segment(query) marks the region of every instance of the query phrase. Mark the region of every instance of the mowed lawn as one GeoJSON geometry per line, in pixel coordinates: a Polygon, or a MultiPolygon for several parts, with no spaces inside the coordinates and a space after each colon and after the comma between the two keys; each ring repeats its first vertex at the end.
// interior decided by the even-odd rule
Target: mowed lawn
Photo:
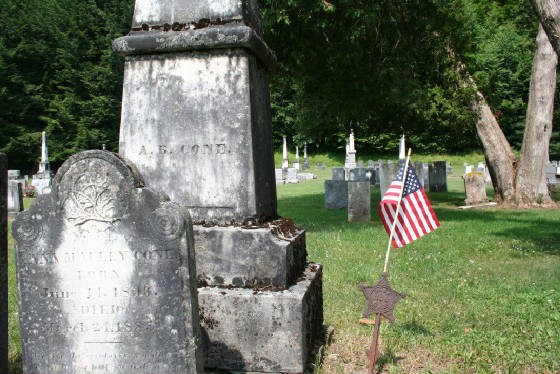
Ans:
{"type": "MultiPolygon", "coordinates": [[[[395,306],[395,324],[384,320],[381,326],[381,356],[378,369],[390,373],[560,373],[560,210],[524,210],[520,211],[493,209],[459,210],[465,199],[462,178],[448,178],[449,192],[428,194],[442,227],[403,248],[391,252],[389,272],[393,288],[408,295],[395,306]]],[[[316,373],[353,373],[367,369],[365,351],[370,343],[373,327],[358,323],[365,306],[365,298],[356,285],[362,283],[375,284],[382,273],[388,238],[377,214],[377,205],[380,199],[379,189],[372,189],[372,221],[367,223],[348,223],[346,210],[328,211],[324,209],[324,181],[319,180],[297,184],[278,186],[279,214],[292,219],[307,231],[307,247],[310,260],[324,264],[324,301],[325,323],[335,328],[334,339],[316,373]]]]}
{"type": "MultiPolygon", "coordinates": [[[[393,288],[408,295],[395,308],[395,323],[391,324],[384,320],[381,329],[381,356],[378,370],[391,373],[560,373],[560,210],[527,210],[519,211],[495,209],[459,210],[458,206],[463,205],[464,193],[461,178],[449,178],[449,192],[428,194],[442,225],[440,229],[401,249],[392,251],[389,272],[393,288]]],[[[311,169],[322,177],[318,180],[278,186],[278,209],[280,215],[291,218],[301,227],[307,229],[307,247],[310,261],[323,263],[324,269],[323,283],[325,322],[336,330],[332,343],[325,351],[323,361],[315,371],[322,374],[363,372],[366,368],[365,350],[369,347],[373,327],[357,323],[365,306],[365,299],[356,286],[361,283],[375,284],[381,275],[388,238],[376,213],[376,206],[380,199],[378,188],[372,190],[372,221],[367,223],[348,223],[346,210],[328,211],[324,209],[324,178],[331,172],[311,169]]],[[[12,239],[10,237],[9,280],[10,362],[14,373],[20,372],[20,355],[12,239]]]]}

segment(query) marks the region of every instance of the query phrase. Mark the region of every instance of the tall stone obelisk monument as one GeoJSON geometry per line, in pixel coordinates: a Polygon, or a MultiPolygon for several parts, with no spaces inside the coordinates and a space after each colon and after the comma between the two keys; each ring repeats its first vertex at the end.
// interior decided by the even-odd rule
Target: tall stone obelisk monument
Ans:
{"type": "Polygon", "coordinates": [[[150,185],[161,189],[190,209],[194,220],[227,223],[233,220],[241,222],[248,217],[274,217],[276,213],[276,197],[267,69],[275,63],[275,57],[260,37],[261,30],[256,1],[220,0],[167,0],[163,1],[137,0],[130,35],[114,41],[114,49],[126,55],[119,153],[137,165],[150,185]]]}
{"type": "Polygon", "coordinates": [[[39,165],[38,172],[33,176],[32,180],[32,184],[35,188],[38,194],[41,194],[46,192],[50,192],[50,187],[52,182],[51,177],[50,163],[49,162],[48,151],[46,133],[44,130],[42,133],[41,158],[39,165]]]}
{"type": "Polygon", "coordinates": [[[175,202],[189,209],[194,222],[199,301],[207,368],[251,372],[284,373],[303,372],[312,361],[313,349],[322,327],[322,267],[318,264],[306,264],[305,232],[286,219],[277,219],[272,133],[267,70],[275,63],[274,55],[261,38],[262,33],[256,0],[136,0],[131,33],[114,41],[114,50],[126,55],[119,153],[137,166],[148,186],[165,193],[175,202]]]}

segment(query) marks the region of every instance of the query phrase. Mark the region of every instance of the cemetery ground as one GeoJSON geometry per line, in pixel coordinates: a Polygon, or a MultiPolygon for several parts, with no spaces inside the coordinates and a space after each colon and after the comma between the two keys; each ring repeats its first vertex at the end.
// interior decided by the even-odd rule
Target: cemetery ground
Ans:
{"type": "MultiPolygon", "coordinates": [[[[389,267],[390,280],[394,289],[408,295],[395,306],[395,323],[382,322],[380,335],[381,355],[378,365],[382,373],[560,373],[560,233],[558,229],[560,210],[507,210],[495,208],[460,210],[465,198],[461,176],[464,161],[472,163],[483,159],[478,154],[467,157],[418,156],[414,161],[450,160],[454,171],[448,179],[448,193],[428,193],[442,226],[438,230],[400,249],[392,251],[389,267]]],[[[361,283],[375,284],[381,275],[388,238],[376,213],[376,208],[380,198],[378,188],[372,188],[372,221],[365,223],[348,223],[346,210],[324,210],[324,180],[330,178],[330,169],[322,170],[315,167],[318,162],[332,166],[333,160],[327,155],[310,157],[310,172],[317,174],[318,179],[297,184],[278,186],[278,210],[280,215],[291,218],[301,227],[306,229],[309,260],[324,264],[323,286],[325,323],[333,327],[335,331],[331,345],[325,350],[322,363],[318,364],[315,373],[319,374],[366,372],[365,350],[370,344],[373,326],[358,324],[366,301],[357,286],[361,283]]],[[[9,348],[11,372],[21,373],[13,242],[9,237],[9,348]]],[[[26,207],[32,202],[26,198],[26,207]]]]}

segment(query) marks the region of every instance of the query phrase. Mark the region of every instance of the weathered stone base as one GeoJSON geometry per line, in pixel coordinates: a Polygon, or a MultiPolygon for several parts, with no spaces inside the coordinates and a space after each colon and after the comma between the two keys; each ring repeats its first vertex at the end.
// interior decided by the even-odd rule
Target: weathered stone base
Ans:
{"type": "Polygon", "coordinates": [[[322,267],[318,264],[309,264],[302,275],[302,279],[289,289],[277,292],[235,288],[230,289],[203,287],[198,289],[203,341],[206,360],[205,366],[209,370],[217,369],[231,371],[266,373],[303,373],[313,362],[312,355],[317,341],[322,339],[323,308],[322,295],[322,267]]]}
{"type": "Polygon", "coordinates": [[[305,231],[297,229],[289,219],[287,223],[294,232],[288,237],[284,237],[282,225],[267,228],[215,227],[194,226],[196,259],[199,283],[205,286],[214,286],[255,287],[272,286],[284,289],[295,283],[305,268],[307,255],[305,241],[305,231]]]}

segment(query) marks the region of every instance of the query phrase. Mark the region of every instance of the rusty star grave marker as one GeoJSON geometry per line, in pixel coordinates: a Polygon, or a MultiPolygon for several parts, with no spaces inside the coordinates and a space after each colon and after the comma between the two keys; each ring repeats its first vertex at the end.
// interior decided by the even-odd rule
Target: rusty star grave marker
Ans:
{"type": "Polygon", "coordinates": [[[369,366],[368,374],[373,374],[375,366],[379,357],[378,343],[381,320],[382,315],[392,323],[395,319],[393,312],[396,303],[406,295],[396,291],[391,287],[387,270],[390,256],[391,242],[397,248],[401,247],[436,229],[440,225],[421,186],[413,167],[409,168],[411,150],[409,150],[406,161],[384,195],[379,207],[380,216],[389,235],[389,240],[387,248],[383,273],[377,284],[371,285],[360,284],[358,288],[364,293],[367,303],[361,323],[371,324],[368,316],[375,314],[374,331],[370,347],[367,351],[369,366]],[[411,234],[401,227],[414,227],[414,234],[411,234]],[[396,230],[397,222],[401,222],[398,230],[396,230]],[[422,221],[422,227],[417,223],[422,221]]]}
{"type": "Polygon", "coordinates": [[[363,293],[367,301],[366,307],[363,313],[363,317],[366,318],[375,312],[375,325],[371,345],[367,352],[367,356],[370,364],[369,369],[369,374],[373,374],[373,370],[379,356],[378,343],[379,332],[381,321],[381,316],[385,317],[392,323],[395,319],[393,315],[393,310],[396,303],[401,299],[405,297],[405,295],[394,290],[389,283],[388,275],[385,271],[378,283],[372,286],[361,284],[358,287],[363,293]]]}

